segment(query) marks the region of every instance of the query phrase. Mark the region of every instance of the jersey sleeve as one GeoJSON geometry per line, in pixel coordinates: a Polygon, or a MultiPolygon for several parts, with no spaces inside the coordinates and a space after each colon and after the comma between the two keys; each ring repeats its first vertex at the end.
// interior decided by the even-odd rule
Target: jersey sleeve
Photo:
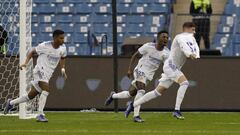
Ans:
{"type": "Polygon", "coordinates": [[[170,52],[170,50],[165,48],[164,51],[163,56],[162,54],[162,59],[164,63],[165,61],[169,56],[170,52]]]}
{"type": "Polygon", "coordinates": [[[139,53],[143,55],[147,53],[148,51],[148,44],[145,44],[138,49],[139,53]]]}
{"type": "Polygon", "coordinates": [[[67,56],[67,52],[65,44],[62,48],[62,50],[61,57],[64,58],[67,56]]]}
{"type": "Polygon", "coordinates": [[[46,48],[45,50],[45,45],[46,44],[43,43],[39,44],[39,45],[35,47],[35,49],[38,55],[43,54],[41,53],[45,52],[46,48]]]}
{"type": "Polygon", "coordinates": [[[194,37],[194,43],[196,50],[196,58],[200,58],[200,50],[198,45],[194,37]]]}
{"type": "Polygon", "coordinates": [[[196,51],[194,45],[191,41],[183,39],[183,37],[179,37],[178,40],[178,42],[180,46],[180,48],[184,53],[187,57],[190,57],[191,54],[196,54],[194,52],[196,51]]]}

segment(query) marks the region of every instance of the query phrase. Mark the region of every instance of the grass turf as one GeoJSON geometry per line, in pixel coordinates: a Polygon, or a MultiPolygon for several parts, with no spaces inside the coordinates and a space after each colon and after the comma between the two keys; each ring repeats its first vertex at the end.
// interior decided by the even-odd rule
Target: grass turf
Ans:
{"type": "Polygon", "coordinates": [[[116,135],[182,135],[236,135],[240,135],[240,112],[209,113],[208,112],[202,113],[198,113],[184,112],[185,120],[178,120],[172,117],[170,112],[162,113],[164,112],[157,113],[153,113],[149,112],[145,113],[141,113],[142,118],[146,121],[143,123],[135,123],[132,121],[132,117],[130,114],[129,118],[125,118],[122,112],[116,113],[103,112],[95,113],[66,112],[65,112],[48,112],[46,115],[49,120],[49,123],[40,123],[35,121],[35,119],[25,120],[21,120],[16,117],[12,117],[0,116],[0,135],[43,135],[41,134],[50,135],[116,135]]]}

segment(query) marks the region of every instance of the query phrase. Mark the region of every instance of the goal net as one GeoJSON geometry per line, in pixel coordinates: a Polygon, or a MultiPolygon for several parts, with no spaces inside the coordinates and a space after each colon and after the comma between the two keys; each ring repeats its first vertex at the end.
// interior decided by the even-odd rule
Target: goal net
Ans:
{"type": "MultiPolygon", "coordinates": [[[[0,48],[1,46],[0,55],[0,106],[1,116],[8,99],[13,99],[17,97],[28,93],[31,88],[30,82],[32,77],[32,73],[33,65],[31,60],[28,67],[24,70],[19,71],[19,64],[24,62],[26,58],[27,52],[31,47],[31,18],[32,4],[32,0],[1,0],[0,3],[0,48]]],[[[38,99],[34,99],[27,103],[23,103],[18,106],[14,106],[10,114],[19,114],[19,118],[24,119],[35,117],[34,116],[37,107],[36,100],[38,99]]]]}

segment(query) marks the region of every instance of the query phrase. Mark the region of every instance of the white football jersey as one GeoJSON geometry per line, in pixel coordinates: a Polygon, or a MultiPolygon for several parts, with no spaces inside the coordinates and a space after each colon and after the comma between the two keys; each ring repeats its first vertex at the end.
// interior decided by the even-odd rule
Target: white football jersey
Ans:
{"type": "Polygon", "coordinates": [[[140,60],[139,60],[137,65],[135,69],[137,69],[145,73],[146,77],[150,80],[152,80],[153,77],[155,72],[159,67],[160,64],[163,63],[168,58],[169,54],[169,50],[166,46],[162,51],[157,50],[155,47],[156,44],[151,42],[145,44],[141,47],[138,50],[141,55],[142,53],[142,56],[140,60]]]}
{"type": "Polygon", "coordinates": [[[48,41],[46,42],[40,43],[39,45],[35,47],[35,49],[38,55],[37,62],[37,63],[34,69],[37,70],[39,70],[44,73],[45,77],[46,75],[49,80],[58,64],[61,58],[62,57],[66,57],[67,53],[65,44],[62,45],[58,48],[57,49],[53,48],[52,43],[52,41],[48,41]]]}
{"type": "Polygon", "coordinates": [[[168,60],[172,60],[174,64],[175,64],[178,69],[182,69],[181,68],[184,64],[187,58],[188,57],[192,54],[194,54],[198,57],[196,58],[200,58],[199,49],[198,45],[192,33],[188,33],[184,32],[185,33],[178,34],[174,39],[171,48],[170,54],[168,60]]]}

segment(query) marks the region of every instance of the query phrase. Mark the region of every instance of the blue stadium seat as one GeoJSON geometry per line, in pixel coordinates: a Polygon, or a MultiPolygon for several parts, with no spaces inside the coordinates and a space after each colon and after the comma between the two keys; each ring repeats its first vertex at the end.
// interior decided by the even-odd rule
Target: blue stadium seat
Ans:
{"type": "Polygon", "coordinates": [[[134,0],[117,0],[118,3],[130,4],[134,3],[134,0]]]}
{"type": "Polygon", "coordinates": [[[117,28],[117,33],[121,33],[124,34],[128,31],[127,30],[126,26],[122,26],[121,24],[119,25],[118,23],[117,28]]]}
{"type": "Polygon", "coordinates": [[[94,22],[92,23],[111,23],[112,21],[112,16],[110,15],[105,14],[105,15],[98,14],[94,16],[92,21],[94,22]]]}
{"type": "Polygon", "coordinates": [[[159,14],[163,13],[168,14],[170,12],[169,9],[168,4],[158,4],[154,3],[156,4],[151,4],[150,11],[151,14],[159,14]]]}
{"type": "Polygon", "coordinates": [[[57,10],[56,8],[57,13],[73,13],[74,11],[73,4],[56,4],[57,8],[57,10]]]}
{"type": "Polygon", "coordinates": [[[126,15],[118,15],[117,18],[117,23],[120,24],[128,22],[126,20],[126,15]]]}
{"type": "Polygon", "coordinates": [[[128,28],[127,31],[128,32],[131,34],[142,34],[144,28],[143,25],[133,24],[128,24],[127,27],[128,28]]]}
{"type": "Polygon", "coordinates": [[[144,27],[147,34],[155,34],[160,31],[165,29],[164,28],[162,25],[158,26],[151,25],[147,25],[144,27]]]}
{"type": "Polygon", "coordinates": [[[87,3],[95,4],[100,3],[107,4],[111,4],[111,1],[107,0],[88,0],[87,3]]]}
{"type": "Polygon", "coordinates": [[[39,28],[39,24],[38,23],[34,23],[31,25],[31,29],[32,33],[38,33],[40,31],[39,28]]]}
{"type": "Polygon", "coordinates": [[[151,4],[153,2],[150,0],[134,0],[135,3],[140,4],[151,4]]]}
{"type": "MultiPolygon", "coordinates": [[[[71,14],[65,15],[67,14],[57,14],[56,17],[56,21],[62,23],[72,23],[73,21],[73,15],[71,14]]],[[[75,16],[74,15],[74,17],[75,17],[75,16]]]]}
{"type": "Polygon", "coordinates": [[[111,26],[108,25],[110,24],[93,24],[93,29],[94,33],[102,33],[102,34],[106,33],[111,32],[111,26]]]}
{"type": "Polygon", "coordinates": [[[73,39],[72,39],[75,44],[77,43],[81,44],[85,43],[86,45],[87,41],[87,36],[84,35],[86,34],[79,33],[75,33],[71,36],[73,36],[73,39]]]}
{"type": "Polygon", "coordinates": [[[78,48],[74,45],[67,45],[67,55],[70,56],[68,55],[73,55],[78,54],[77,49],[78,48]]]}
{"type": "Polygon", "coordinates": [[[83,3],[81,4],[75,4],[74,9],[75,13],[80,14],[90,14],[92,11],[93,7],[92,6],[88,4],[83,3]]]}
{"type": "Polygon", "coordinates": [[[222,53],[223,56],[233,56],[234,55],[233,50],[233,46],[231,45],[224,47],[222,53]]]}
{"type": "Polygon", "coordinates": [[[35,8],[34,6],[34,8],[37,13],[46,14],[52,14],[56,13],[56,9],[55,4],[38,4],[38,6],[37,4],[35,8]]]}
{"type": "Polygon", "coordinates": [[[68,3],[73,4],[82,4],[86,2],[83,0],[67,0],[68,3]]]}
{"type": "Polygon", "coordinates": [[[233,16],[226,15],[222,15],[220,21],[220,23],[224,25],[233,26],[234,20],[233,16]]]}
{"type": "Polygon", "coordinates": [[[10,13],[10,14],[19,12],[19,7],[20,5],[16,2],[4,2],[6,3],[2,4],[2,7],[5,7],[3,9],[5,10],[1,10],[1,12],[5,12],[6,14],[10,13]]]}
{"type": "Polygon", "coordinates": [[[39,18],[38,14],[32,14],[32,23],[38,23],[39,22],[39,18]]]}
{"type": "Polygon", "coordinates": [[[74,32],[81,33],[85,33],[86,35],[87,31],[88,33],[89,27],[87,24],[75,24],[74,27],[74,32]]]}
{"type": "Polygon", "coordinates": [[[155,3],[164,3],[169,4],[173,1],[169,0],[154,0],[155,3]]]}
{"type": "Polygon", "coordinates": [[[33,0],[33,3],[42,4],[50,4],[48,3],[54,0],[52,0],[33,0]]]}
{"type": "Polygon", "coordinates": [[[91,19],[92,21],[91,16],[87,15],[74,15],[73,20],[74,23],[78,23],[85,24],[91,23],[91,19]]]}
{"type": "Polygon", "coordinates": [[[130,5],[128,4],[118,4],[117,7],[117,13],[120,14],[129,14],[130,12],[130,5]]]}
{"type": "Polygon", "coordinates": [[[111,14],[112,10],[111,9],[111,4],[97,4],[95,8],[94,7],[94,12],[97,14],[111,14]]]}
{"type": "Polygon", "coordinates": [[[131,15],[127,16],[127,23],[133,24],[137,24],[141,23],[142,25],[145,21],[145,16],[143,15],[131,15]]]}
{"type": "Polygon", "coordinates": [[[240,44],[240,34],[235,34],[233,37],[234,40],[233,41],[234,44],[240,44]]]}
{"type": "Polygon", "coordinates": [[[56,25],[56,29],[60,29],[66,32],[66,33],[70,33],[74,32],[73,28],[74,30],[74,25],[71,23],[59,23],[56,25]]]}
{"type": "Polygon", "coordinates": [[[217,31],[217,33],[231,33],[232,31],[232,27],[222,24],[218,24],[217,31]]]}
{"type": "Polygon", "coordinates": [[[239,22],[235,25],[237,25],[236,28],[237,28],[236,33],[239,34],[240,34],[240,22],[239,22]]]}
{"type": "Polygon", "coordinates": [[[224,10],[224,14],[227,15],[233,15],[231,14],[235,13],[236,8],[237,7],[231,4],[226,4],[224,10]]]}
{"type": "Polygon", "coordinates": [[[37,33],[32,33],[32,46],[37,46],[39,41],[37,40],[39,40],[37,35],[39,34],[37,33]]]}
{"type": "Polygon", "coordinates": [[[147,19],[145,19],[145,23],[148,24],[159,26],[160,25],[165,25],[167,23],[166,19],[166,15],[165,14],[162,14],[158,15],[151,15],[147,16],[147,19]]]}
{"type": "Polygon", "coordinates": [[[37,35],[39,43],[41,43],[45,41],[49,41],[52,40],[52,35],[49,33],[42,33],[39,35],[37,35]]]}
{"type": "Polygon", "coordinates": [[[52,33],[55,28],[55,25],[57,24],[51,24],[41,23],[40,25],[39,23],[39,28],[40,32],[47,32],[52,33]]]}
{"type": "Polygon", "coordinates": [[[148,4],[134,4],[132,8],[131,9],[131,13],[136,14],[148,14],[149,8],[150,8],[148,4]]]}
{"type": "Polygon", "coordinates": [[[56,23],[55,15],[51,14],[53,15],[45,14],[39,14],[38,16],[40,23],[56,23]]]}
{"type": "Polygon", "coordinates": [[[235,56],[240,56],[240,44],[235,44],[235,56]]]}
{"type": "Polygon", "coordinates": [[[212,45],[213,49],[217,48],[215,47],[220,47],[229,45],[231,37],[229,34],[216,34],[214,37],[212,45]]]}

